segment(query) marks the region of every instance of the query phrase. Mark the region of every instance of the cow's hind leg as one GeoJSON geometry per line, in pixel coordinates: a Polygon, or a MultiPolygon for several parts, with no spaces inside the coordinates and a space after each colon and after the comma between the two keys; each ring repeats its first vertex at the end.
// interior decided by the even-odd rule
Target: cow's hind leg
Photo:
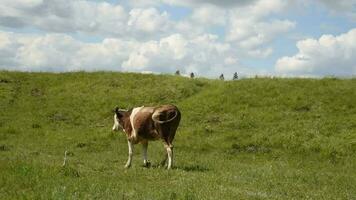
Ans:
{"type": "MultiPolygon", "coordinates": [[[[168,131],[169,131],[169,136],[167,141],[166,139],[166,145],[167,143],[166,147],[168,159],[168,164],[167,169],[171,169],[173,165],[173,146],[172,141],[173,143],[174,137],[178,126],[179,120],[178,123],[171,127],[168,131]]],[[[179,119],[180,121],[180,118],[179,119]]]]}
{"type": "Polygon", "coordinates": [[[173,145],[166,145],[166,149],[168,158],[168,162],[167,169],[171,169],[173,164],[173,145]]]}
{"type": "Polygon", "coordinates": [[[146,167],[150,167],[150,163],[147,158],[147,152],[148,146],[148,142],[144,142],[142,143],[143,147],[142,145],[143,149],[143,158],[144,166],[146,167]]]}
{"type": "Polygon", "coordinates": [[[128,157],[127,164],[126,162],[125,168],[129,168],[131,165],[133,154],[133,144],[132,142],[128,140],[128,157]]]}

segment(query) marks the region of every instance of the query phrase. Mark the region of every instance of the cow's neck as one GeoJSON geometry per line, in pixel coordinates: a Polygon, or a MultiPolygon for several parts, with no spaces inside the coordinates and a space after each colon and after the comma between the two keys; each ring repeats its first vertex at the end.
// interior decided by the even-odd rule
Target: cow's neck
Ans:
{"type": "Polygon", "coordinates": [[[128,137],[131,137],[132,132],[132,128],[130,120],[131,111],[133,110],[130,110],[126,112],[123,118],[123,128],[125,132],[128,137]]]}

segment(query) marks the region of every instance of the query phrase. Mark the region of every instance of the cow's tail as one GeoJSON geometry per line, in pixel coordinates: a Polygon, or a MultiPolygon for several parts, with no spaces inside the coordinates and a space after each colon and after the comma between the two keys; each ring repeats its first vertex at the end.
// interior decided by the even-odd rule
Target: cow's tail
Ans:
{"type": "Polygon", "coordinates": [[[166,120],[160,120],[159,118],[162,113],[166,111],[155,111],[152,116],[152,119],[153,121],[161,124],[170,122],[174,120],[178,115],[178,111],[176,110],[174,110],[174,116],[166,120]]]}

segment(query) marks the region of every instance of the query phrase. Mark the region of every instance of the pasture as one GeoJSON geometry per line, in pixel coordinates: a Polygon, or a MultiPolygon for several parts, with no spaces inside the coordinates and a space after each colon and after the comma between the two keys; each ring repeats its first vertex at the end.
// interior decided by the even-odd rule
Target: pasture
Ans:
{"type": "Polygon", "coordinates": [[[260,78],[226,81],[203,79],[190,79],[177,76],[103,72],[89,73],[80,72],[59,74],[7,72],[3,71],[0,76],[0,199],[273,199],[356,199],[356,79],[325,78],[321,79],[278,79],[260,78]],[[135,145],[133,163],[131,169],[123,169],[127,158],[127,144],[123,133],[112,132],[113,110],[116,105],[125,108],[144,105],[150,106],[171,103],[178,105],[183,115],[174,143],[175,156],[173,169],[169,171],[157,166],[165,151],[161,141],[149,142],[148,157],[152,164],[150,168],[143,168],[141,146],[135,145]],[[64,151],[68,151],[67,165],[62,167],[64,151]]]}

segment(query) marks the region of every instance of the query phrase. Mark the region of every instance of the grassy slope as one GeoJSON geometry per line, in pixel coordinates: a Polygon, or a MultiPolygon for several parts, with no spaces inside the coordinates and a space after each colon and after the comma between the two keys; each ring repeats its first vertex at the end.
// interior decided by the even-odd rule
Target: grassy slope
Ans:
{"type": "MultiPolygon", "coordinates": [[[[243,199],[327,198],[356,199],[356,193],[356,118],[356,80],[320,79],[250,79],[228,82],[201,79],[191,80],[182,77],[115,73],[72,73],[60,74],[0,72],[0,199],[16,198],[43,199],[84,198],[119,199],[243,199]],[[124,136],[110,131],[112,124],[112,110],[114,106],[127,107],[142,105],[156,105],[164,103],[174,103],[180,107],[183,117],[175,142],[176,168],[170,172],[156,167],[148,169],[141,167],[141,148],[136,145],[133,168],[124,171],[123,166],[127,158],[127,147],[124,136]],[[62,168],[63,154],[66,149],[70,152],[68,167],[62,168]]],[[[159,141],[149,145],[149,158],[155,165],[162,157],[164,151],[159,141]]]]}

